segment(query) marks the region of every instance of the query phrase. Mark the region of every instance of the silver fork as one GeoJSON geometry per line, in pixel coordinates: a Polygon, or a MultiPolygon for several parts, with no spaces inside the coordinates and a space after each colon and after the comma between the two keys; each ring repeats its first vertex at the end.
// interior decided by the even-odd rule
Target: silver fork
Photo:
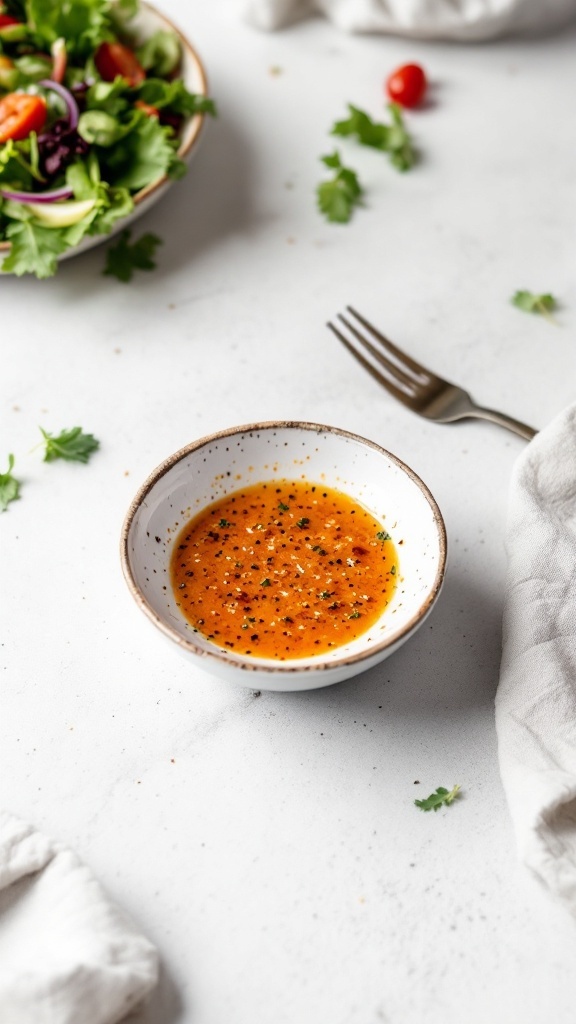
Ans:
{"type": "Polygon", "coordinates": [[[505,414],[477,405],[465,390],[432,372],[399,349],[349,305],[346,311],[355,319],[355,323],[338,313],[338,319],[348,332],[348,337],[332,321],[326,324],[352,354],[390,394],[414,412],[428,419],[441,423],[449,423],[472,417],[484,419],[509,429],[527,440],[533,439],[537,431],[531,427],[505,414]],[[358,345],[373,358],[368,358],[358,345]],[[355,339],[355,343],[350,340],[350,336],[355,339]]]}

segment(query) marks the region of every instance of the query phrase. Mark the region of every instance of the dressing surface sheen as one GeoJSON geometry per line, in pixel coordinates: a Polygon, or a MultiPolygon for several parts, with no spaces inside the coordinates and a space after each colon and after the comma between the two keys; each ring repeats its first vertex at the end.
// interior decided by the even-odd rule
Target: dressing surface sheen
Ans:
{"type": "Polygon", "coordinates": [[[377,621],[390,600],[397,581],[398,563],[396,548],[384,527],[368,510],[343,493],[323,485],[299,481],[272,480],[241,489],[220,500],[187,523],[177,536],[171,560],[171,581],[178,607],[193,627],[221,647],[252,656],[285,660],[323,653],[356,639],[377,621]]]}

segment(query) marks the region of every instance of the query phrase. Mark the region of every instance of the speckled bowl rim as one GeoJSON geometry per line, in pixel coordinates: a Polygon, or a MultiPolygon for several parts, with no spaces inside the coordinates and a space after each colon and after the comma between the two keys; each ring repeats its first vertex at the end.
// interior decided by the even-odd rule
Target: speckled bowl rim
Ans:
{"type": "MultiPolygon", "coordinates": [[[[172,30],[178,37],[182,47],[194,68],[200,83],[200,89],[197,94],[208,97],[208,79],[203,63],[197,52],[186,37],[173,21],[151,4],[142,0],[140,4],[141,8],[148,10],[163,23],[165,27],[172,30]]],[[[205,121],[205,114],[195,114],[185,126],[177,153],[179,159],[187,159],[194,145],[198,140],[205,121]]],[[[135,207],[171,182],[170,178],[165,174],[134,194],[133,198],[135,207]]],[[[0,245],[0,252],[7,252],[10,248],[10,242],[2,241],[0,245]]]]}
{"type": "Polygon", "coordinates": [[[122,571],[132,597],[150,621],[167,637],[176,643],[183,651],[248,672],[255,671],[272,675],[309,672],[316,673],[372,660],[374,656],[389,647],[395,646],[412,632],[426,616],[439,595],[446,571],[447,541],[445,523],[438,505],[426,484],[408,465],[395,455],[376,443],[359,435],[337,427],[305,421],[263,421],[229,428],[201,437],[170,456],[156,468],[139,489],[126,514],[121,532],[120,553],[122,571]],[[418,487],[430,506],[436,527],[439,553],[438,567],[432,586],[418,610],[402,628],[382,641],[356,654],[322,661],[322,654],[312,663],[302,664],[302,658],[272,665],[261,659],[232,657],[218,647],[207,650],[182,637],[152,609],[131,571],[128,548],[129,535],[136,514],[149,493],[159,480],[180,461],[209,444],[238,435],[285,429],[306,430],[317,434],[329,433],[358,442],[385,456],[407,475],[418,487]]]}

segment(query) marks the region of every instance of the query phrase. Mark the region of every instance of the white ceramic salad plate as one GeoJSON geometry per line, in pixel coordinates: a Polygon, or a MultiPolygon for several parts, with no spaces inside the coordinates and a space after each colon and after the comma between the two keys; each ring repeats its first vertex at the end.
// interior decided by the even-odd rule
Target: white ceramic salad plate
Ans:
{"type": "Polygon", "coordinates": [[[310,689],[336,683],[372,667],[391,654],[417,630],[431,610],[439,594],[444,577],[446,557],[446,533],[440,510],[425,484],[402,461],[373,442],[343,430],[320,424],[282,421],[261,423],[229,429],[196,441],[167,458],[142,486],[127,512],[121,539],[122,567],[130,592],[143,612],[176,649],[198,667],[234,683],[255,688],[281,691],[310,689]],[[342,492],[369,509],[391,535],[399,554],[398,582],[391,601],[373,627],[348,644],[316,656],[279,661],[237,654],[219,647],[196,630],[183,618],[170,587],[170,556],[175,539],[186,522],[223,497],[240,488],[265,481],[302,479],[319,483],[342,492]]]}
{"type": "MultiPolygon", "coordinates": [[[[179,75],[188,90],[200,97],[208,97],[207,75],[202,60],[193,46],[177,26],[150,4],[141,1],[137,14],[130,22],[130,30],[141,43],[158,31],[167,31],[175,34],[180,44],[181,56],[179,75]]],[[[107,234],[85,235],[79,243],[59,256],[58,260],[64,260],[110,240],[114,235],[128,227],[162,197],[174,182],[165,174],[133,194],[134,207],[128,214],[117,221],[107,234]]],[[[199,113],[185,119],[180,129],[177,156],[187,163],[196,152],[205,121],[205,114],[199,113]]],[[[10,242],[0,242],[0,263],[10,250],[10,242]]]]}

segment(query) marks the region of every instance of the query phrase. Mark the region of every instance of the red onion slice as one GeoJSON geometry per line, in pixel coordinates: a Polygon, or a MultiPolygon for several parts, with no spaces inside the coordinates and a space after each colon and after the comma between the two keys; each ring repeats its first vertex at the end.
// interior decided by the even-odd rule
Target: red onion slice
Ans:
{"type": "Polygon", "coordinates": [[[69,198],[73,195],[73,190],[65,186],[58,189],[41,193],[32,193],[2,189],[0,189],[0,194],[5,198],[17,202],[28,203],[32,202],[37,203],[50,203],[69,198]]]}
{"type": "Polygon", "coordinates": [[[43,87],[54,91],[59,94],[64,101],[67,107],[70,131],[77,127],[79,118],[79,109],[75,99],[70,91],[63,85],[50,79],[40,80],[39,85],[43,87]]]}

